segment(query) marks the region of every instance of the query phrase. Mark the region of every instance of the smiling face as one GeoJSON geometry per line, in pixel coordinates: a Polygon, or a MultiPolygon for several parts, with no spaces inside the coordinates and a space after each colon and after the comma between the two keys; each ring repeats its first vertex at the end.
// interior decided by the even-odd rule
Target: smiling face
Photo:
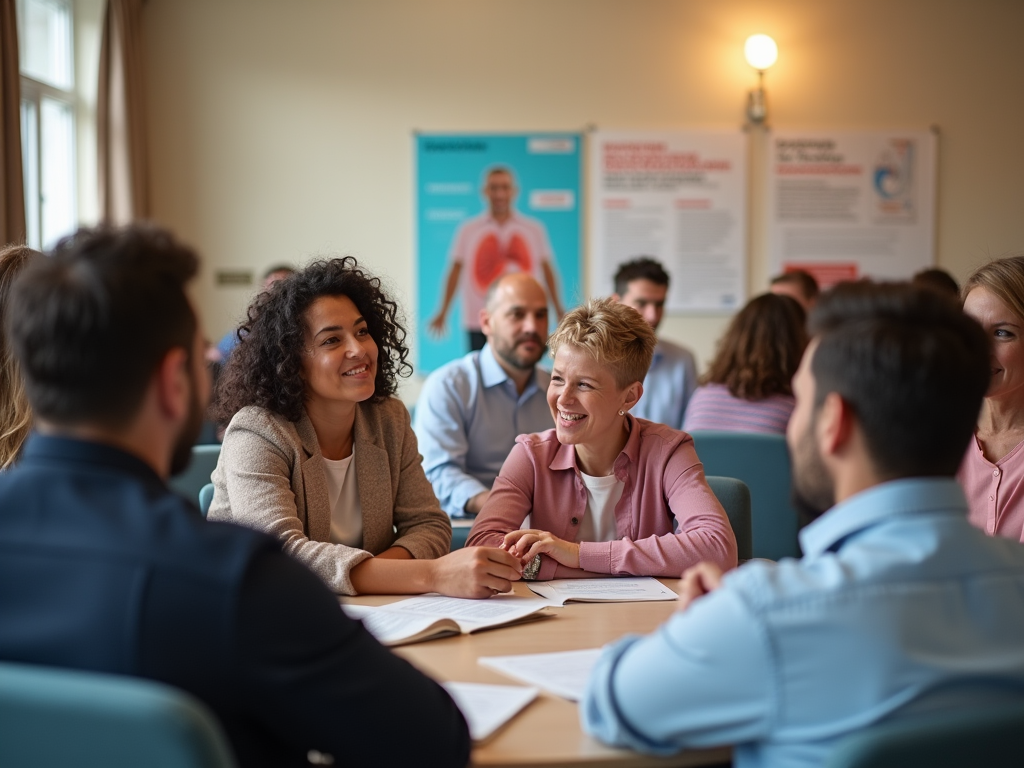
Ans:
{"type": "Polygon", "coordinates": [[[305,353],[302,358],[302,375],[305,385],[307,403],[321,407],[336,404],[354,404],[365,400],[374,395],[378,353],[377,345],[370,334],[365,320],[350,298],[343,296],[322,296],[313,302],[303,315],[305,324],[305,353]]]}
{"type": "Polygon", "coordinates": [[[964,302],[963,312],[980,324],[990,339],[992,377],[986,398],[1024,398],[1024,345],[1021,340],[1024,332],[1024,319],[1019,317],[999,298],[987,288],[979,286],[970,291],[964,302]]]}
{"type": "Polygon", "coordinates": [[[547,394],[547,401],[553,417],[559,443],[596,448],[620,441],[624,428],[624,418],[617,411],[630,409],[640,397],[641,385],[638,381],[620,390],[610,367],[599,363],[589,350],[569,344],[559,347],[555,355],[551,378],[547,394]]]}

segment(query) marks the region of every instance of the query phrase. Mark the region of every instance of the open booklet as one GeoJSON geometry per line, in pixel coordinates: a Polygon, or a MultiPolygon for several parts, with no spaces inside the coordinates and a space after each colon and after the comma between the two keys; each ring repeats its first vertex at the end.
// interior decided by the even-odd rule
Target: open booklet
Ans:
{"type": "Polygon", "coordinates": [[[549,605],[561,606],[570,601],[589,602],[611,602],[664,601],[677,599],[677,594],[653,577],[626,577],[622,578],[578,579],[562,579],[543,582],[527,582],[529,589],[544,598],[549,605]]]}
{"type": "Polygon", "coordinates": [[[480,600],[438,596],[413,597],[383,606],[373,607],[344,603],[341,608],[351,617],[360,619],[368,631],[384,645],[393,646],[456,634],[464,634],[550,616],[545,610],[547,603],[542,599],[518,596],[510,593],[480,600]]]}

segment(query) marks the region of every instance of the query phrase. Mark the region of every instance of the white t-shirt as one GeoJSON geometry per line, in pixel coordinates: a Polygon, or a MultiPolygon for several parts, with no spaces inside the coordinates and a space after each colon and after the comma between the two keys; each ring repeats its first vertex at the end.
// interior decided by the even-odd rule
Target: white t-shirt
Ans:
{"type": "Polygon", "coordinates": [[[325,468],[331,513],[330,542],[358,548],[363,548],[363,528],[356,473],[352,466],[355,458],[354,453],[348,457],[340,460],[323,459],[325,468]]]}
{"type": "Polygon", "coordinates": [[[615,508],[620,499],[624,489],[624,481],[620,481],[613,475],[599,477],[591,476],[581,472],[580,474],[587,489],[587,503],[584,518],[579,528],[577,542],[589,541],[594,542],[613,541],[618,539],[615,516],[615,508]]]}

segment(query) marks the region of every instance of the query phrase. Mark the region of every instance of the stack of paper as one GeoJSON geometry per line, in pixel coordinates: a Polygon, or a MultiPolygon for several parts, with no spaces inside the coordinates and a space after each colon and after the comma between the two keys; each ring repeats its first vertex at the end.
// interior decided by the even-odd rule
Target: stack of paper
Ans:
{"type": "Polygon", "coordinates": [[[552,606],[560,606],[570,601],[593,602],[667,601],[677,599],[678,595],[653,577],[628,577],[626,578],[572,579],[553,580],[544,582],[527,582],[530,590],[544,598],[552,606]]]}

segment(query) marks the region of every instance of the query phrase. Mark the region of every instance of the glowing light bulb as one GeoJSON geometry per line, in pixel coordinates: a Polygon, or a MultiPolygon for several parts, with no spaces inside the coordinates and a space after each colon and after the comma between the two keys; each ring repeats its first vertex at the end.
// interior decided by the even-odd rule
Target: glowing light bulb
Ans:
{"type": "Polygon", "coordinates": [[[770,67],[776,62],[778,54],[778,48],[774,40],[766,35],[758,34],[747,38],[744,48],[745,57],[750,66],[759,71],[763,71],[770,67]]]}

